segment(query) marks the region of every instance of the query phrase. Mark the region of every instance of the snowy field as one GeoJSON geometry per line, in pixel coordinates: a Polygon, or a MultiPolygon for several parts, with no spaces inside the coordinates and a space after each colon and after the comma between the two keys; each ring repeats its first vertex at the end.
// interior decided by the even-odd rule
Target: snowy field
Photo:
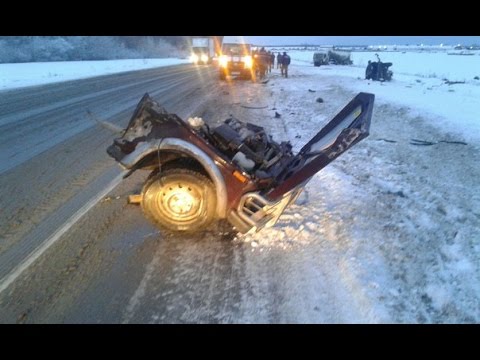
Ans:
{"type": "Polygon", "coordinates": [[[122,60],[88,61],[55,62],[33,63],[0,64],[0,91],[5,90],[29,86],[46,84],[70,80],[73,80],[96,76],[136,70],[167,66],[188,63],[189,61],[184,59],[168,58],[163,59],[138,59],[122,60]]]}
{"type": "Polygon", "coordinates": [[[480,139],[480,81],[474,78],[480,78],[480,52],[476,52],[474,56],[461,56],[449,55],[445,52],[391,52],[379,53],[382,62],[392,62],[393,81],[384,83],[364,80],[366,64],[368,60],[376,61],[375,52],[352,52],[353,66],[336,66],[332,65],[313,67],[313,51],[292,51],[290,53],[294,65],[301,66],[304,71],[312,75],[319,74],[339,76],[339,81],[344,85],[355,91],[373,92],[377,98],[403,106],[408,106],[411,115],[431,114],[432,125],[444,127],[448,132],[461,134],[465,139],[480,139]],[[445,80],[464,83],[448,85],[445,80]]]}
{"type": "MultiPolygon", "coordinates": [[[[298,258],[284,265],[293,269],[302,268],[302,281],[285,269],[285,291],[293,312],[297,305],[304,309],[312,308],[319,300],[324,306],[318,310],[330,316],[339,307],[349,310],[347,322],[396,323],[478,323],[480,319],[480,169],[478,161],[480,149],[480,82],[472,79],[480,70],[480,56],[444,58],[442,74],[456,80],[465,79],[467,83],[448,86],[439,78],[429,77],[430,69],[427,65],[434,54],[418,54],[418,58],[404,74],[397,75],[393,59],[394,81],[383,83],[364,80],[364,66],[328,66],[314,67],[311,62],[312,54],[291,51],[292,63],[288,80],[280,77],[276,69],[271,75],[266,90],[272,94],[268,108],[282,114],[278,120],[274,116],[259,125],[265,126],[275,139],[290,139],[296,152],[359,91],[374,93],[376,98],[370,136],[313,177],[298,202],[286,210],[275,227],[253,234],[238,237],[237,241],[250,242],[253,252],[268,260],[268,254],[280,249],[298,258]],[[412,139],[432,141],[433,146],[414,146],[412,139]],[[323,285],[307,294],[303,287],[311,289],[317,284],[316,279],[323,285]],[[455,141],[468,144],[443,143],[438,141],[455,141]],[[337,294],[333,301],[325,293],[337,294]],[[315,102],[321,96],[323,103],[315,102]]],[[[309,322],[326,321],[311,311],[302,321],[309,322]]],[[[386,54],[382,54],[382,61],[392,61],[386,54]]],[[[367,54],[359,54],[365,62],[367,54]]]]}
{"type": "MultiPolygon", "coordinates": [[[[378,60],[374,54],[378,54],[382,62],[392,62],[393,66],[394,74],[413,75],[424,78],[433,78],[442,79],[446,78],[451,81],[473,81],[475,76],[480,76],[480,51],[470,51],[473,55],[469,56],[453,55],[447,55],[451,52],[443,51],[417,52],[393,52],[395,51],[383,52],[366,51],[364,52],[355,51],[351,53],[351,58],[355,67],[365,68],[369,60],[374,61],[378,60]]],[[[298,63],[309,64],[313,64],[313,57],[314,51],[300,51],[296,50],[289,53],[298,63]]]]}

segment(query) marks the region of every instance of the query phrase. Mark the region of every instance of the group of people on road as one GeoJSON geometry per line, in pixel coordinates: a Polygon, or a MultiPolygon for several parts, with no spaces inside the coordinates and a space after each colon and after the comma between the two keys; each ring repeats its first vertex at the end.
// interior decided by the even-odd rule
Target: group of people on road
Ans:
{"type": "MultiPolygon", "coordinates": [[[[261,78],[265,77],[267,72],[270,73],[274,67],[275,63],[275,55],[273,52],[267,51],[262,47],[257,53],[256,50],[253,54],[257,76],[261,78]]],[[[277,61],[277,69],[280,68],[282,76],[288,77],[288,67],[291,61],[290,56],[284,51],[282,55],[279,51],[276,57],[277,61]]]]}

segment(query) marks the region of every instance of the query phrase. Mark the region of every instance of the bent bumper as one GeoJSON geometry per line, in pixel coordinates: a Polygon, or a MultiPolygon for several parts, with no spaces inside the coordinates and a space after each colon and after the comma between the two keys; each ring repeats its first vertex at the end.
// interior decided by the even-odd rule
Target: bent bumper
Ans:
{"type": "Polygon", "coordinates": [[[242,196],[237,209],[233,209],[228,216],[228,220],[240,233],[245,233],[253,229],[257,232],[266,227],[272,227],[275,225],[287,206],[295,202],[303,190],[305,185],[302,185],[285,194],[280,200],[273,202],[268,200],[258,193],[254,192],[248,193],[242,196]]]}

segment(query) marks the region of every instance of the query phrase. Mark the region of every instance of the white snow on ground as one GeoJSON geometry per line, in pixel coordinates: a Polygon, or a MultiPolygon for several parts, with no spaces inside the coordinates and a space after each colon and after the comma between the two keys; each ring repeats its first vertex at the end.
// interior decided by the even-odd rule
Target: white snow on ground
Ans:
{"type": "MultiPolygon", "coordinates": [[[[328,291],[342,293],[347,289],[348,298],[336,298],[343,308],[356,304],[349,322],[356,322],[355,315],[363,322],[439,323],[480,322],[480,168],[478,164],[480,132],[480,82],[472,78],[480,71],[480,56],[450,56],[435,54],[445,61],[442,75],[448,75],[451,82],[465,79],[466,83],[448,86],[439,78],[430,78],[429,61],[435,61],[434,54],[418,54],[419,60],[411,64],[411,74],[397,74],[393,62],[394,80],[383,84],[364,80],[364,67],[334,65],[314,67],[311,61],[313,53],[293,52],[289,79],[281,78],[276,69],[270,76],[270,81],[265,85],[271,94],[269,109],[272,116],[261,123],[276,140],[290,140],[296,151],[317,132],[359,91],[375,93],[376,98],[370,136],[343,155],[313,177],[299,201],[287,209],[274,227],[256,233],[237,236],[236,241],[249,243],[253,254],[261,255],[274,249],[291,253],[300,262],[304,261],[304,253],[316,251],[316,260],[304,269],[306,278],[314,278],[316,273],[328,271],[331,282],[328,291]],[[408,142],[412,139],[466,141],[468,145],[438,143],[433,146],[414,146],[408,142]],[[275,111],[281,114],[280,118],[273,117],[275,111]],[[465,67],[457,72],[456,65],[465,67]],[[323,103],[315,102],[321,96],[323,103]]],[[[292,301],[302,303],[305,293],[299,292],[298,299],[294,297],[292,301]]],[[[388,62],[390,53],[380,54],[383,61],[388,62]]],[[[312,314],[309,321],[316,321],[312,314]]]]}
{"type": "MultiPolygon", "coordinates": [[[[394,72],[394,76],[398,74],[411,75],[415,75],[424,78],[434,78],[441,79],[446,78],[452,81],[472,81],[475,76],[480,76],[480,51],[471,51],[472,56],[449,55],[450,52],[444,51],[416,52],[396,52],[392,51],[384,52],[367,51],[363,52],[359,51],[352,51],[351,56],[354,67],[361,67],[364,71],[369,60],[374,61],[378,60],[375,54],[378,54],[382,62],[392,62],[393,66],[391,68],[394,72]]],[[[295,65],[313,65],[313,55],[315,51],[302,51],[297,50],[289,52],[295,65]]],[[[331,68],[340,69],[344,67],[330,66],[331,68]]]]}
{"type": "Polygon", "coordinates": [[[480,81],[474,78],[480,78],[480,52],[476,52],[471,56],[448,55],[447,51],[441,52],[390,52],[378,53],[382,62],[392,62],[390,69],[394,72],[393,81],[384,83],[364,80],[367,60],[376,61],[375,52],[352,52],[351,56],[354,66],[336,66],[332,65],[313,67],[313,51],[291,51],[292,63],[300,67],[308,74],[314,75],[319,74],[339,76],[339,83],[355,91],[362,91],[374,93],[378,99],[409,107],[412,115],[431,113],[432,125],[444,127],[448,132],[460,134],[467,140],[480,138],[480,110],[479,106],[480,92],[480,81]],[[444,80],[466,82],[462,84],[447,85],[444,80]]]}
{"type": "MultiPolygon", "coordinates": [[[[455,56],[442,53],[379,53],[383,62],[393,62],[394,81],[382,83],[363,80],[366,60],[375,60],[375,53],[352,53],[354,66],[312,66],[313,52],[290,51],[293,61],[288,79],[281,78],[278,70],[273,71],[268,84],[243,84],[247,90],[253,86],[264,86],[270,94],[268,112],[271,116],[263,119],[261,123],[276,140],[290,140],[296,151],[359,91],[375,93],[376,98],[370,136],[313,177],[299,201],[286,210],[275,227],[239,237],[234,241],[250,243],[252,255],[258,256],[279,251],[290,254],[279,267],[284,270],[284,285],[287,307],[291,307],[292,322],[442,322],[480,322],[480,181],[479,153],[480,127],[480,81],[473,79],[480,74],[480,56],[455,56]],[[442,144],[424,147],[409,145],[411,138],[427,140],[464,140],[468,145],[442,144]],[[309,309],[322,300],[325,308],[316,316],[309,309]],[[329,310],[346,309],[341,317],[333,316],[329,310]],[[445,85],[443,78],[465,84],[445,85]],[[305,314],[295,319],[300,307],[305,314]],[[302,276],[300,283],[296,269],[300,269],[302,276]],[[323,97],[324,103],[315,102],[318,97],[323,97]],[[275,111],[281,114],[280,118],[274,118],[275,111]],[[381,139],[396,141],[390,144],[381,139]]],[[[7,65],[0,65],[0,81],[19,84],[32,77],[19,70],[23,64],[11,65],[21,75],[4,77],[7,65]]],[[[101,75],[102,71],[92,65],[93,74],[84,66],[83,76],[101,75]]],[[[54,64],[45,65],[44,75],[57,73],[54,64]]],[[[252,275],[262,269],[252,265],[252,275]]],[[[107,61],[105,65],[123,61],[107,61]]]]}
{"type": "Polygon", "coordinates": [[[28,63],[0,64],[0,91],[29,86],[46,84],[58,82],[85,78],[122,72],[189,63],[187,59],[167,58],[163,59],[135,59],[121,60],[87,61],[53,62],[28,63]]]}

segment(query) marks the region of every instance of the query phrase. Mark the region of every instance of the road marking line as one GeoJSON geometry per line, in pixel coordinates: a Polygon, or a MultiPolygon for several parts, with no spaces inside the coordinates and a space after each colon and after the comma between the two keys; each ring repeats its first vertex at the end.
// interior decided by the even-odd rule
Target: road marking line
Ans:
{"type": "Polygon", "coordinates": [[[93,207],[97,204],[97,202],[115,188],[122,180],[124,174],[123,172],[113,179],[108,185],[108,186],[92,198],[73,215],[45,241],[29,255],[25,259],[25,260],[14,268],[10,273],[0,280],[0,294],[6,289],[31,265],[51,246],[93,207]]]}
{"type": "Polygon", "coordinates": [[[129,303],[123,316],[122,324],[128,324],[135,313],[135,311],[138,307],[142,299],[146,294],[147,286],[160,262],[160,256],[156,256],[159,254],[159,248],[155,253],[152,261],[148,264],[144,275],[138,287],[134,293],[134,295],[130,298],[129,303]]]}

